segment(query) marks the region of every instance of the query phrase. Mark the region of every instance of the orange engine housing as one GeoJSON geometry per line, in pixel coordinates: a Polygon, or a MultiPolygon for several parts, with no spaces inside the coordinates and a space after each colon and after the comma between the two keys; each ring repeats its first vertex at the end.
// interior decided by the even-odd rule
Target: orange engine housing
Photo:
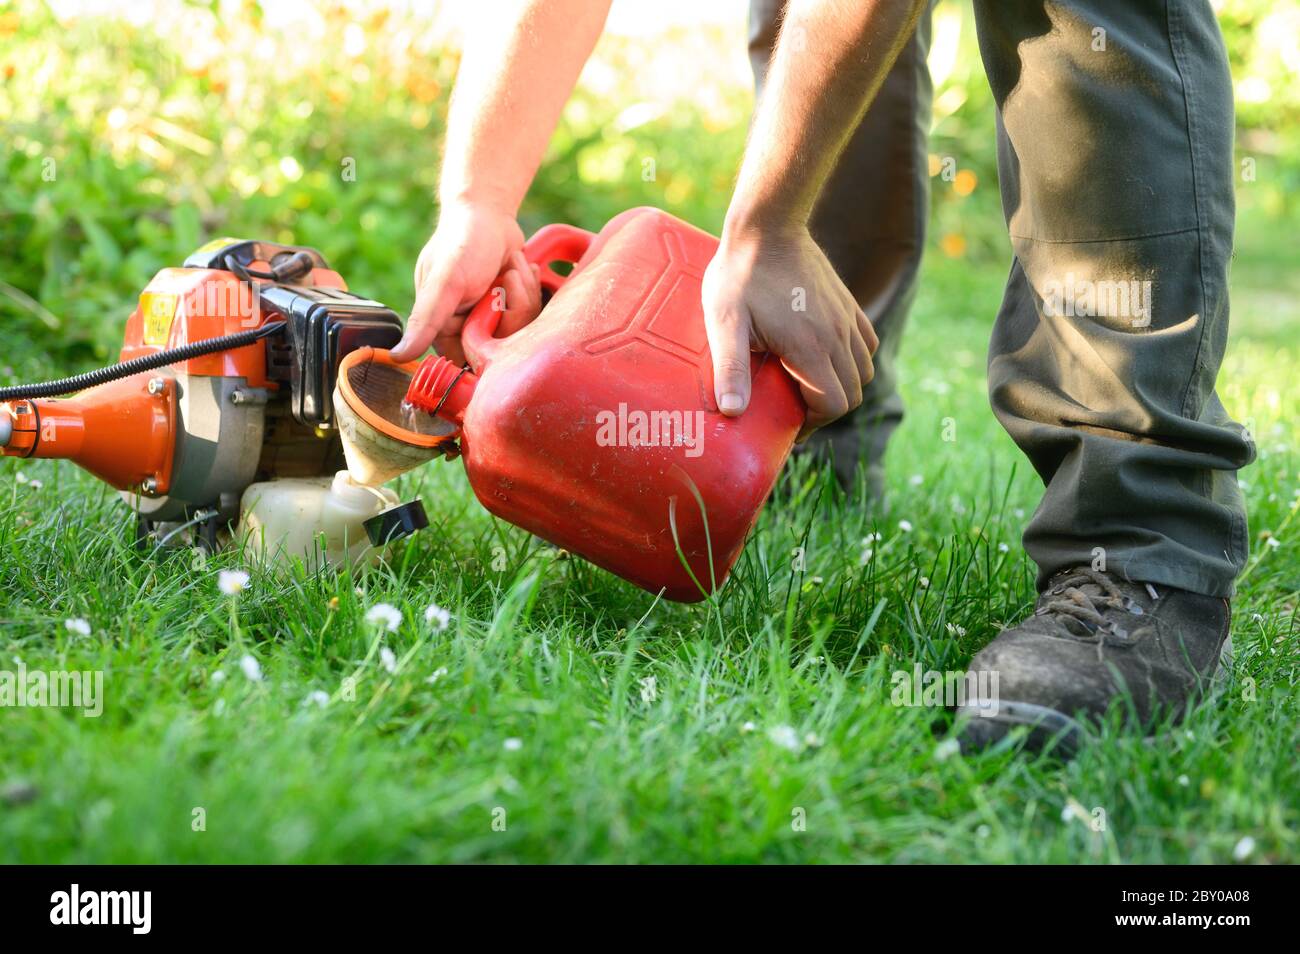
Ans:
{"type": "Polygon", "coordinates": [[[365,345],[391,347],[401,336],[401,318],[379,303],[351,294],[341,276],[314,249],[223,237],[195,251],[181,267],[162,268],[143,290],[126,323],[120,361],[126,362],[282,322],[284,327],[243,346],[200,355],[104,382],[66,398],[21,398],[0,404],[0,456],[69,459],[123,493],[144,524],[152,526],[190,519],[197,513],[219,513],[222,519],[234,519],[243,490],[256,480],[331,475],[345,464],[328,400],[339,360],[350,351],[365,345]]]}

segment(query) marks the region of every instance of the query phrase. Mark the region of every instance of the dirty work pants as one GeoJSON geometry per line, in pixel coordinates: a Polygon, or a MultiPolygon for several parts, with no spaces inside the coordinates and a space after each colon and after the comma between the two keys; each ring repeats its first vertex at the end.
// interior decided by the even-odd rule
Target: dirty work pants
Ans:
{"type": "MultiPolygon", "coordinates": [[[[1059,570],[1105,560],[1107,569],[1126,578],[1227,597],[1247,555],[1246,518],[1235,471],[1254,456],[1248,434],[1228,418],[1214,389],[1228,328],[1227,274],[1233,235],[1233,103],[1225,48],[1209,0],[1061,0],[1057,2],[974,0],[980,51],[995,100],[1000,187],[1014,257],[989,348],[988,383],[994,413],[1046,483],[1045,493],[1023,536],[1026,549],[1038,567],[1040,585],[1059,570]]],[[[862,408],[829,432],[830,443],[858,454],[871,473],[902,416],[895,359],[921,258],[928,201],[927,137],[932,89],[925,61],[930,30],[928,13],[897,61],[823,190],[811,230],[879,332],[881,347],[862,408]]],[[[749,50],[760,89],[779,20],[781,0],[752,0],[749,50]]]]}

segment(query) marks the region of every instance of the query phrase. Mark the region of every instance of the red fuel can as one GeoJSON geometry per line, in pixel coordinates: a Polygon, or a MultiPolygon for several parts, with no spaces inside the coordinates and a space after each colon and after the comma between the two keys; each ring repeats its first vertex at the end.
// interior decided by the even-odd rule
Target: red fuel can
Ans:
{"type": "Polygon", "coordinates": [[[536,320],[508,338],[493,337],[501,315],[490,293],[468,316],[462,338],[472,371],[435,355],[422,362],[406,400],[460,426],[464,465],[476,496],[490,512],[651,591],[678,601],[697,601],[723,585],[792,447],[807,411],[795,383],[775,355],[752,354],[752,403],[741,417],[727,418],[717,408],[701,301],[701,282],[718,240],[658,209],[638,207],[613,218],[598,235],[566,225],[546,226],[525,245],[525,257],[541,266],[543,289],[551,295],[536,320]],[[557,261],[574,263],[567,278],[551,268],[557,261]]]}

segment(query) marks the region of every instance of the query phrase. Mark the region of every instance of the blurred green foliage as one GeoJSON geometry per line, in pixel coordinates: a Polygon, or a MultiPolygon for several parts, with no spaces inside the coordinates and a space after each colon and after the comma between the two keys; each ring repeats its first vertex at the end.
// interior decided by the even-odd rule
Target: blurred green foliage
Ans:
{"type": "MultiPolygon", "coordinates": [[[[0,4],[0,316],[12,340],[28,340],[37,363],[86,365],[114,357],[125,318],[152,274],[217,234],[248,235],[317,246],[354,287],[403,311],[411,305],[411,268],[437,214],[433,199],[443,118],[458,59],[452,44],[429,45],[418,16],[375,9],[363,18],[336,3],[321,3],[319,31],[308,38],[266,26],[269,3],[178,2],[166,22],[133,22],[140,17],[60,19],[40,0],[0,4]]],[[[616,89],[579,89],[520,216],[527,231],[554,220],[596,228],[618,211],[637,204],[656,204],[714,231],[719,227],[744,140],[751,94],[738,84],[716,92],[708,109],[690,99],[657,110],[616,89]]],[[[969,7],[945,0],[935,15],[948,45],[940,50],[932,166],[951,156],[964,176],[934,179],[933,254],[1001,264],[1007,248],[997,196],[991,100],[976,53],[969,7]]],[[[1280,218],[1293,216],[1300,177],[1300,114],[1294,4],[1224,0],[1219,5],[1238,83],[1241,157],[1255,163],[1238,188],[1242,201],[1280,218]]],[[[676,38],[671,33],[651,41],[608,40],[601,50],[631,77],[676,38]]],[[[741,35],[710,27],[720,58],[741,35]]]]}

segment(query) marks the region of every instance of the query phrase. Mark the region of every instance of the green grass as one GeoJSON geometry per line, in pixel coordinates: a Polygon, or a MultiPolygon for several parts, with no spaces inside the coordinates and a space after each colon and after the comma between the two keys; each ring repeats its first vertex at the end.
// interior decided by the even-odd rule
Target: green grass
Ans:
{"type": "Polygon", "coordinates": [[[145,559],[130,549],[131,523],[116,496],[67,464],[0,464],[0,668],[105,670],[106,709],[98,720],[55,709],[0,709],[0,860],[30,862],[724,861],[731,862],[1228,862],[1245,835],[1255,840],[1249,861],[1296,861],[1299,787],[1296,670],[1300,462],[1292,446],[1300,400],[1297,281],[1292,254],[1262,227],[1243,235],[1236,264],[1233,343],[1220,388],[1231,412],[1254,421],[1262,459],[1244,474],[1254,533],[1272,531],[1282,545],[1257,544],[1235,608],[1236,669],[1230,690],[1154,746],[1110,728],[1072,764],[999,750],[970,758],[951,754],[945,713],[891,706],[889,674],[897,668],[955,669],[1033,601],[1032,574],[1017,540],[1038,496],[1038,483],[986,408],[983,354],[1005,269],[930,258],[903,357],[910,413],[889,458],[892,511],[878,526],[868,507],[837,497],[823,476],[796,465],[715,608],[670,606],[489,518],[474,502],[458,463],[430,465],[399,489],[422,495],[434,525],[399,551],[391,567],[355,577],[259,571],[236,605],[217,592],[217,569],[241,565],[236,552],[195,567],[187,554],[145,559]],[[378,601],[403,608],[403,627],[382,638],[363,616],[378,601]],[[452,610],[451,628],[437,633],[422,618],[430,602],[452,610]],[[1069,807],[1087,818],[1104,811],[1104,831],[1067,816],[1069,807]],[[243,675],[245,654],[260,661],[261,682],[243,675]],[[73,616],[92,623],[88,638],[64,628],[73,616]],[[381,665],[380,643],[397,654],[396,673],[381,665]],[[955,418],[957,441],[940,440],[946,417],[955,418]],[[862,538],[881,532],[864,567],[862,538]],[[196,807],[206,812],[206,831],[191,830],[196,807]],[[792,570],[793,548],[804,547],[803,571],[792,570]],[[332,697],[326,706],[304,702],[316,690],[332,697]],[[44,485],[18,484],[18,470],[44,485]]]}

